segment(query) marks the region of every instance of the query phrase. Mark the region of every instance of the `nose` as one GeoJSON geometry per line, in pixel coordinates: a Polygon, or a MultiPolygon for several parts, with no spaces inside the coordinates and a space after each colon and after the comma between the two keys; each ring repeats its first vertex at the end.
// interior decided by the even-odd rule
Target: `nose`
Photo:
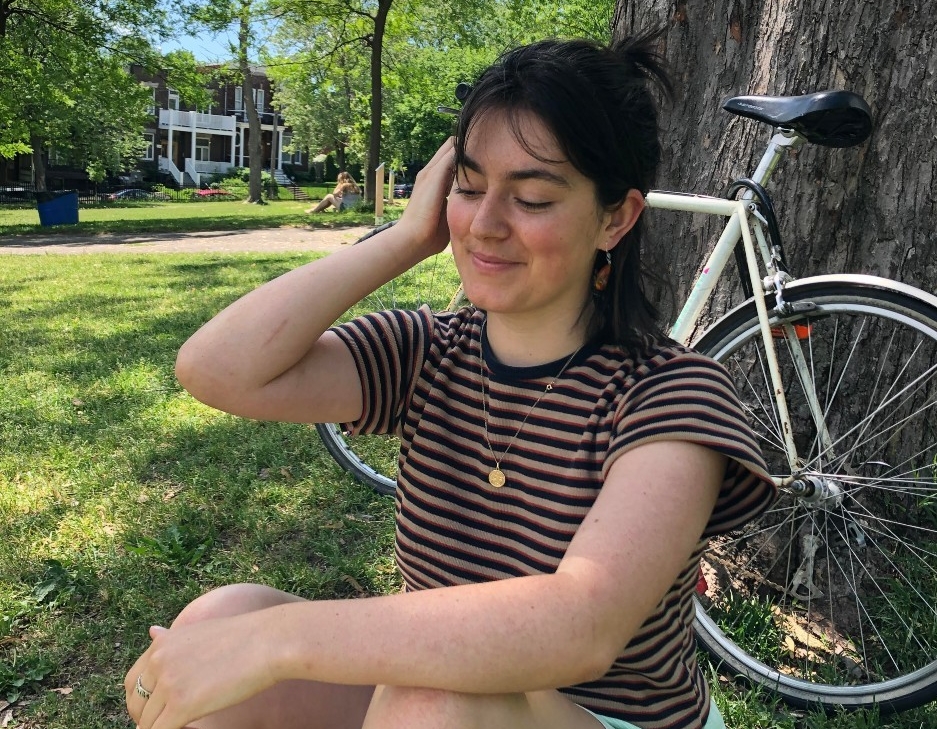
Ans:
{"type": "Polygon", "coordinates": [[[478,239],[503,238],[507,236],[509,229],[509,225],[506,214],[506,208],[507,202],[499,195],[491,191],[482,196],[473,216],[469,232],[478,239]]]}

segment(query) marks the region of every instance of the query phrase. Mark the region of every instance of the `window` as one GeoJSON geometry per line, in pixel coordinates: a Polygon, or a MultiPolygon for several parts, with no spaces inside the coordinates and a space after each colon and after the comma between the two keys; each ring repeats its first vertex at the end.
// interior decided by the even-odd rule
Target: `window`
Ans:
{"type": "Polygon", "coordinates": [[[150,103],[147,105],[146,113],[151,115],[155,115],[156,111],[156,89],[155,85],[151,84],[144,84],[149,86],[151,97],[150,103]]]}
{"type": "MultiPolygon", "coordinates": [[[[264,90],[255,88],[252,91],[252,96],[258,113],[262,113],[264,104],[264,90]]],[[[243,89],[240,85],[235,88],[234,112],[244,111],[243,96],[243,89]]]]}
{"type": "Polygon", "coordinates": [[[155,146],[154,141],[154,134],[150,133],[144,133],[143,136],[146,146],[141,158],[144,160],[152,161],[154,157],[155,146]]]}
{"type": "Polygon", "coordinates": [[[66,166],[68,162],[67,156],[57,148],[53,147],[49,149],[48,158],[48,166],[66,166]]]}
{"type": "Polygon", "coordinates": [[[167,89],[168,95],[168,99],[167,108],[175,110],[179,110],[180,102],[179,92],[177,90],[170,88],[167,89]]]}
{"type": "Polygon", "coordinates": [[[291,143],[291,135],[287,134],[282,135],[281,148],[281,163],[291,164],[293,160],[291,152],[287,151],[287,149],[291,143]]]}
{"type": "Polygon", "coordinates": [[[210,137],[207,135],[198,134],[196,138],[196,143],[195,160],[205,162],[210,161],[210,137]]]}

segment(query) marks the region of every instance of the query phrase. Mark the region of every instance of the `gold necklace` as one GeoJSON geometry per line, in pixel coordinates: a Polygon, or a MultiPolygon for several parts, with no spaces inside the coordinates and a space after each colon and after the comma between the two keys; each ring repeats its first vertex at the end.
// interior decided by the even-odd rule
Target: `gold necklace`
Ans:
{"type": "Polygon", "coordinates": [[[479,356],[483,399],[484,429],[485,441],[495,465],[488,475],[488,483],[495,488],[502,488],[506,482],[506,476],[500,468],[500,464],[506,456],[525,425],[532,412],[547,393],[551,391],[554,385],[584,346],[583,344],[573,352],[526,413],[520,425],[499,459],[491,446],[488,429],[488,409],[487,404],[488,390],[486,386],[485,365],[482,353],[482,345],[487,320],[482,324],[480,340],[480,352],[479,356]]]}

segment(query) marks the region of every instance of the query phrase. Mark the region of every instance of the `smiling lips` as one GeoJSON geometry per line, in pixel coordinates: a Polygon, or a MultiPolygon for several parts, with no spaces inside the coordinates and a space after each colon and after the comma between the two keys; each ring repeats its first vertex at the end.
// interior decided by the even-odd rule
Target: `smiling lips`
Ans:
{"type": "Polygon", "coordinates": [[[477,268],[483,271],[500,271],[520,264],[517,262],[508,260],[488,254],[473,252],[471,255],[473,262],[477,268]]]}

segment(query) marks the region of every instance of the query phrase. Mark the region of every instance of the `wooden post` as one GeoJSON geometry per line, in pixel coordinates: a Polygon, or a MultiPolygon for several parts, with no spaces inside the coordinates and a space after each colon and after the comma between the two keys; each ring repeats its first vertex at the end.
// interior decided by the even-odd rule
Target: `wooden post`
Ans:
{"type": "Polygon", "coordinates": [[[384,205],[384,163],[382,163],[375,169],[375,225],[381,225],[384,221],[384,213],[383,209],[384,205]]]}
{"type": "Polygon", "coordinates": [[[388,205],[393,205],[395,200],[394,195],[395,173],[394,169],[392,167],[388,173],[388,205]]]}

